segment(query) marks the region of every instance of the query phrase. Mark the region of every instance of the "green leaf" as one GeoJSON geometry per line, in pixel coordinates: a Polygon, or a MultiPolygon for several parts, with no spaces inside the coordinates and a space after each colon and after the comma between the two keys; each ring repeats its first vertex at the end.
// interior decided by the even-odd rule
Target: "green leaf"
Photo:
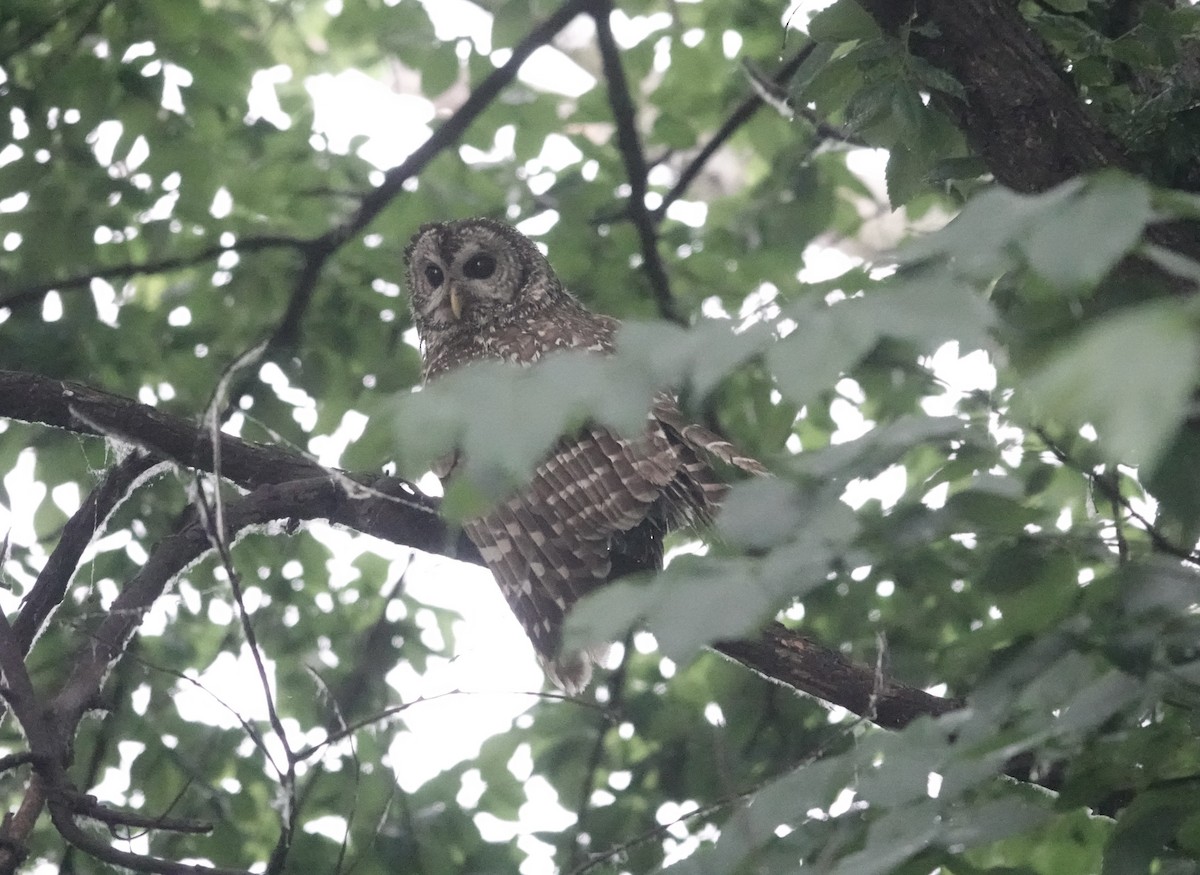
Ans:
{"type": "Polygon", "coordinates": [[[1200,375],[1200,343],[1189,308],[1179,302],[1167,301],[1121,311],[1079,332],[1043,363],[1029,372],[1018,400],[1035,420],[1078,426],[1091,423],[1100,435],[1101,448],[1108,458],[1153,469],[1185,417],[1190,396],[1200,375]]]}
{"type": "Polygon", "coordinates": [[[809,494],[787,486],[752,483],[734,490],[742,493],[721,513],[721,530],[755,551],[770,543],[776,546],[758,558],[679,557],[651,582],[614,583],[584,599],[567,617],[566,639],[573,646],[615,640],[637,622],[656,636],[665,655],[676,661],[691,659],[699,648],[715,640],[741,637],[754,630],[788,599],[801,596],[825,581],[832,558],[853,539],[857,526],[848,508],[838,500],[835,490],[809,494]],[[767,527],[763,517],[778,513],[767,527]]]}
{"type": "Polygon", "coordinates": [[[888,197],[893,209],[899,209],[927,187],[929,168],[922,156],[898,143],[890,150],[886,170],[886,177],[888,197]]]}
{"type": "Polygon", "coordinates": [[[808,32],[811,38],[818,42],[844,42],[855,40],[875,39],[880,36],[880,31],[874,19],[854,0],[839,0],[816,13],[809,21],[808,32]]]}
{"type": "Polygon", "coordinates": [[[1059,205],[1033,226],[1019,245],[1031,269],[1057,288],[1070,291],[1086,290],[1096,285],[1116,263],[1136,246],[1146,225],[1153,218],[1149,190],[1142,182],[1117,173],[1105,173],[1095,177],[1074,197],[1059,205]]]}

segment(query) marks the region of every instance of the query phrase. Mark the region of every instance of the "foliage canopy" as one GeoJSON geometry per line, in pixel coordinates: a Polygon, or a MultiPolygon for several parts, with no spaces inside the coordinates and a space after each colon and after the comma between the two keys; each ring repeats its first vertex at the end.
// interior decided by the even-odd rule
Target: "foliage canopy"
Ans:
{"type": "Polygon", "coordinates": [[[811,17],[762,0],[421,2],[15,0],[0,18],[0,502],[10,510],[0,630],[4,699],[0,870],[330,872],[794,872],[799,865],[836,873],[1185,873],[1200,870],[1200,588],[1200,423],[1194,408],[1200,374],[1199,13],[1183,1],[838,0],[811,17]],[[459,624],[408,586],[408,560],[368,539],[332,537],[321,519],[427,553],[465,557],[452,523],[518,483],[555,436],[587,416],[628,427],[660,386],[779,475],[736,485],[706,556],[681,556],[653,580],[621,580],[578,608],[573,636],[625,642],[580,703],[544,695],[473,756],[408,789],[396,739],[414,707],[397,682],[453,657],[459,624]],[[526,373],[478,367],[423,391],[400,282],[403,246],[422,221],[479,214],[511,219],[546,246],[557,272],[591,308],[626,319],[619,353],[608,361],[562,357],[526,373]],[[779,613],[807,638],[791,655],[830,666],[805,683],[758,668],[843,708],[833,710],[723,658],[779,613]],[[439,502],[406,483],[451,444],[467,448],[469,471],[439,502]],[[268,715],[245,717],[199,674],[238,657],[268,715]],[[884,714],[892,691],[937,691],[901,718],[884,714]],[[380,105],[347,121],[327,121],[354,89],[380,105]],[[199,719],[179,703],[203,695],[222,719],[199,719]],[[527,826],[557,805],[567,812],[554,830],[527,826]]]}

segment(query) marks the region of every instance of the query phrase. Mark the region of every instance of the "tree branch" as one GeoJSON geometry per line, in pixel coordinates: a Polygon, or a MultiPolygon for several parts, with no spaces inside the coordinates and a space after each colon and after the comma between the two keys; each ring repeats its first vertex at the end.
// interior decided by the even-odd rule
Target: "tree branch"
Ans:
{"type": "Polygon", "coordinates": [[[46,621],[65,596],[71,578],[85,549],[115,510],[137,485],[153,475],[155,469],[161,462],[141,451],[127,456],[108,471],[63,528],[57,544],[23,602],[19,613],[13,623],[13,630],[22,653],[26,654],[46,621]]]}
{"type": "Polygon", "coordinates": [[[129,869],[136,872],[156,873],[156,875],[251,875],[247,870],[185,864],[120,850],[81,828],[74,820],[74,814],[67,803],[60,800],[50,800],[48,805],[54,826],[64,838],[76,847],[99,860],[129,869]]]}
{"type": "Polygon", "coordinates": [[[189,255],[170,257],[148,262],[116,265],[58,279],[42,281],[16,290],[0,298],[0,309],[8,308],[14,310],[37,302],[50,291],[64,292],[89,288],[93,279],[122,279],[138,275],[162,273],[194,266],[218,257],[226,252],[248,253],[277,248],[302,249],[310,243],[299,238],[275,235],[265,235],[246,238],[229,245],[219,244],[207,247],[189,255]]]}
{"type": "Polygon", "coordinates": [[[713,649],[772,680],[785,684],[817,698],[839,706],[884,728],[900,729],[921,715],[935,716],[961,708],[966,704],[963,700],[941,698],[882,676],[873,667],[853,663],[839,652],[825,647],[774,622],[760,633],[758,639],[716,642],[713,649]]]}
{"type": "Polygon", "coordinates": [[[493,72],[473,90],[465,102],[419,147],[401,164],[387,171],[381,184],[363,198],[358,210],[344,222],[319,238],[328,246],[335,248],[365,229],[402,189],[403,184],[418,173],[444,149],[455,143],[474,121],[515,77],[523,64],[536,50],[549,42],[578,15],[584,13],[597,0],[566,0],[555,12],[531,30],[513,49],[509,60],[493,72]]]}
{"type": "MultiPolygon", "coordinates": [[[[0,416],[67,429],[74,432],[114,439],[143,449],[161,461],[171,461],[188,468],[211,470],[212,444],[206,428],[148,406],[80,384],[22,372],[0,371],[0,416]]],[[[320,465],[301,455],[221,435],[222,475],[244,488],[305,478],[326,473],[320,465]]]]}
{"type": "MultiPolygon", "coordinates": [[[[677,181],[663,198],[663,202],[653,213],[655,221],[661,221],[668,207],[683,195],[716,152],[747,122],[766,104],[762,94],[754,93],[744,99],[734,110],[712,137],[682,170],[677,181]]],[[[785,86],[816,47],[816,43],[808,43],[779,68],[771,79],[775,85],[785,86]]]]}
{"type": "Polygon", "coordinates": [[[1120,144],[1090,115],[1053,58],[1050,49],[1025,21],[1016,4],[1003,0],[862,0],[860,4],[886,32],[907,37],[909,49],[915,54],[954,76],[965,90],[965,101],[942,100],[942,107],[953,118],[1000,183],[1022,192],[1042,192],[1080,173],[1125,163],[1120,144]]]}
{"type": "Polygon", "coordinates": [[[1160,552],[1173,556],[1195,567],[1200,567],[1200,552],[1180,545],[1169,539],[1153,521],[1147,518],[1135,508],[1130,500],[1121,493],[1115,470],[1105,475],[1079,461],[1048,433],[1045,428],[1036,427],[1031,430],[1038,436],[1044,445],[1062,464],[1084,477],[1092,487],[1109,501],[1113,508],[1113,521],[1117,529],[1119,554],[1124,562],[1128,548],[1121,527],[1121,512],[1127,514],[1148,537],[1153,547],[1160,552]]]}
{"type": "Polygon", "coordinates": [[[630,662],[633,652],[633,633],[629,632],[624,639],[622,660],[607,681],[609,697],[596,725],[596,736],[589,754],[575,809],[576,820],[569,844],[571,849],[570,868],[575,869],[586,846],[580,840],[587,828],[586,820],[591,807],[591,799],[596,789],[596,780],[604,755],[608,735],[618,723],[625,711],[625,687],[630,662]]]}
{"type": "Polygon", "coordinates": [[[121,826],[142,829],[158,829],[193,834],[203,834],[211,832],[213,828],[211,823],[191,819],[146,815],[130,811],[118,811],[103,805],[94,796],[80,795],[72,801],[72,807],[77,814],[99,821],[111,827],[121,826]]]}
{"type": "Polygon", "coordinates": [[[665,319],[683,324],[684,320],[671,293],[669,280],[658,249],[657,216],[651,213],[646,203],[648,188],[648,170],[637,127],[636,111],[609,19],[612,12],[611,1],[603,0],[592,13],[597,29],[597,40],[607,85],[607,93],[616,128],[617,146],[623,160],[630,189],[629,216],[637,232],[645,271],[661,316],[665,319]]]}
{"type": "MultiPolygon", "coordinates": [[[[259,524],[278,519],[324,519],[416,549],[482,564],[473,546],[460,534],[451,531],[438,515],[438,503],[400,479],[334,473],[295,453],[221,435],[221,475],[254,492],[257,504],[238,503],[240,519],[252,514],[259,524]]],[[[0,371],[0,415],[105,436],[110,428],[118,436],[157,455],[194,469],[211,471],[213,458],[207,429],[133,401],[82,386],[34,375],[0,371]]],[[[759,639],[718,644],[718,650],[774,680],[839,705],[893,729],[923,714],[939,714],[961,705],[888,680],[879,690],[874,668],[854,665],[837,653],[776,625],[765,630],[759,639]]],[[[210,544],[202,526],[195,522],[164,542],[120,596],[101,625],[87,657],[91,664],[79,663],[70,709],[84,709],[112,659],[117,658],[143,613],[177,572],[208,550],[210,544]]],[[[240,530],[228,519],[231,534],[240,530]]]]}
{"type": "Polygon", "coordinates": [[[549,42],[572,20],[587,9],[596,0],[566,0],[552,15],[531,30],[513,50],[509,60],[486,77],[461,106],[419,147],[403,162],[385,173],[383,182],[361,198],[358,208],[344,221],[312,240],[270,235],[243,240],[231,246],[212,246],[191,255],[138,264],[127,264],[53,281],[46,281],[18,290],[0,298],[0,308],[15,308],[35,302],[49,291],[87,288],[93,278],[109,279],[173,270],[194,265],[218,256],[226,251],[248,252],[271,248],[291,247],[304,253],[304,263],[294,283],[287,307],[269,342],[270,348],[293,343],[299,335],[300,323],[310,303],[325,263],[346,243],[366,228],[402,190],[404,183],[417,175],[445,149],[455,144],[475,120],[515,78],[520,68],[533,52],[549,42]]]}
{"type": "MultiPolygon", "coordinates": [[[[935,103],[954,121],[999,183],[1022,192],[1042,192],[1077,175],[1106,167],[1129,168],[1124,146],[1092,116],[1048,46],[1021,15],[1019,4],[1001,0],[858,0],[885,32],[906,38],[910,52],[954,76],[966,92],[962,101],[936,92],[935,103]]],[[[1147,234],[1155,242],[1195,258],[1200,257],[1200,231],[1195,223],[1169,223],[1152,227],[1147,234]]]]}

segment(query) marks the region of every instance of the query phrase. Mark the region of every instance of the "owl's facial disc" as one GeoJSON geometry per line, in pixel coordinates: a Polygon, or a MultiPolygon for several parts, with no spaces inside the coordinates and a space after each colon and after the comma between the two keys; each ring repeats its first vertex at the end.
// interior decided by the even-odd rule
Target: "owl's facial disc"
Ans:
{"type": "Polygon", "coordinates": [[[496,254],[487,242],[468,241],[466,245],[453,252],[447,263],[444,295],[449,314],[457,322],[479,322],[500,309],[512,306],[516,300],[521,279],[510,259],[502,253],[496,254]]]}
{"type": "Polygon", "coordinates": [[[440,332],[473,332],[517,316],[519,308],[542,303],[544,289],[530,280],[543,259],[537,252],[527,253],[528,242],[505,226],[483,220],[467,220],[463,222],[426,226],[415,238],[406,252],[412,308],[419,329],[427,340],[440,332]]]}

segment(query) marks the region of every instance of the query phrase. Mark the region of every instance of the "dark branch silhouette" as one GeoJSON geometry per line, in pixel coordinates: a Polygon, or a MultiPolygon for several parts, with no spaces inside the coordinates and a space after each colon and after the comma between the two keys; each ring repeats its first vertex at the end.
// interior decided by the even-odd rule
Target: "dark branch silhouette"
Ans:
{"type": "MultiPolygon", "coordinates": [[[[683,169],[674,185],[664,196],[662,204],[654,211],[654,218],[660,222],[665,215],[667,208],[684,194],[712,157],[730,138],[767,103],[760,94],[756,93],[744,99],[733,111],[722,125],[683,169]]],[[[799,51],[780,67],[771,79],[775,85],[784,86],[789,82],[804,62],[811,54],[816,44],[811,43],[799,51]]]]}
{"type": "Polygon", "coordinates": [[[616,127],[617,145],[625,165],[630,192],[628,200],[629,217],[638,235],[644,270],[648,279],[660,314],[663,318],[676,322],[684,321],[670,290],[670,283],[658,247],[657,221],[646,204],[648,189],[648,169],[637,126],[636,110],[609,20],[612,4],[605,0],[593,14],[597,30],[597,41],[607,82],[608,99],[616,127]]]}
{"type": "MultiPolygon", "coordinates": [[[[222,435],[220,475],[254,491],[237,506],[246,525],[278,519],[324,519],[413,548],[482,564],[469,542],[449,529],[437,514],[438,502],[401,480],[328,471],[299,454],[222,435]],[[249,516],[259,505],[275,509],[276,517],[249,516]]],[[[108,426],[121,427],[114,435],[184,467],[214,473],[209,430],[134,401],[75,384],[32,375],[0,371],[0,416],[57,426],[101,436],[108,426]]],[[[921,714],[941,714],[958,704],[891,681],[880,691],[874,669],[851,663],[837,653],[775,625],[754,641],[722,643],[718,649],[763,675],[839,705],[886,726],[899,727],[921,714]]],[[[129,582],[95,634],[87,658],[83,659],[60,701],[71,701],[71,709],[82,709],[150,605],[174,575],[212,547],[204,525],[194,520],[161,544],[135,578],[129,582]]]]}
{"type": "Polygon", "coordinates": [[[87,289],[93,279],[119,280],[141,275],[164,273],[195,266],[214,259],[227,252],[246,254],[280,248],[304,249],[310,243],[298,238],[273,235],[246,237],[229,245],[211,245],[189,255],[176,256],[140,263],[130,263],[101,268],[61,278],[42,281],[12,291],[0,298],[0,308],[16,309],[37,303],[50,291],[67,292],[87,289]]]}

